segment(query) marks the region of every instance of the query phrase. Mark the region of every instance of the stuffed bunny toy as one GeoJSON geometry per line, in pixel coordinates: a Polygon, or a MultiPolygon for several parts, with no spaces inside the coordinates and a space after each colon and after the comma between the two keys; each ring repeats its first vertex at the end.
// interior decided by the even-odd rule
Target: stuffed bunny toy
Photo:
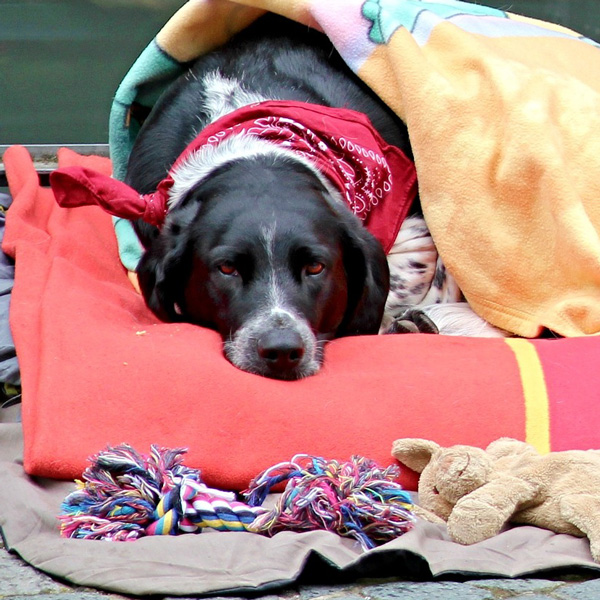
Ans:
{"type": "Polygon", "coordinates": [[[533,446],[515,439],[503,438],[493,442],[485,449],[463,445],[444,448],[431,441],[415,438],[406,438],[394,441],[392,453],[397,460],[420,474],[417,516],[435,522],[446,522],[451,539],[462,544],[473,544],[496,535],[509,523],[529,524],[549,529],[555,532],[589,537],[593,559],[600,563],[600,450],[576,450],[539,454],[533,446]]]}

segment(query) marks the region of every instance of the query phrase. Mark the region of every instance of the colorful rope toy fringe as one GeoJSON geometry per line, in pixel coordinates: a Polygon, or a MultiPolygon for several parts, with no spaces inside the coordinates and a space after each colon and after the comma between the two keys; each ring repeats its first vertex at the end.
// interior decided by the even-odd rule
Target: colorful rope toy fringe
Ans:
{"type": "Polygon", "coordinates": [[[227,531],[248,531],[271,535],[283,530],[305,531],[324,528],[357,539],[364,549],[368,549],[397,537],[411,528],[414,521],[410,497],[394,480],[398,473],[397,466],[382,470],[366,458],[354,457],[346,464],[302,455],[268,469],[254,480],[246,492],[247,504],[237,501],[234,493],[208,488],[201,480],[200,471],[181,465],[185,449],[171,450],[152,446],[150,457],[141,455],[125,444],[104,451],[91,458],[92,465],[85,470],[77,489],[64,500],[60,517],[62,537],[124,541],[146,536],[198,532],[205,528],[227,531]],[[283,493],[272,511],[261,506],[272,486],[287,482],[283,493]]]}
{"type": "Polygon", "coordinates": [[[354,455],[349,462],[327,461],[321,458],[301,454],[294,457],[290,462],[278,464],[264,472],[251,482],[250,487],[244,494],[250,506],[260,506],[274,485],[287,481],[285,489],[273,509],[257,517],[252,526],[253,531],[272,535],[283,530],[303,531],[322,529],[330,530],[342,536],[353,537],[359,541],[363,549],[369,549],[395,538],[409,530],[415,521],[411,512],[412,502],[410,496],[395,480],[400,471],[395,465],[382,470],[372,460],[354,455]]]}
{"type": "Polygon", "coordinates": [[[181,462],[185,449],[170,450],[151,446],[151,454],[148,458],[139,454],[131,447],[124,444],[104,451],[91,458],[92,465],[83,472],[83,481],[76,481],[78,489],[67,496],[61,506],[61,536],[71,538],[116,540],[131,540],[148,535],[159,535],[195,532],[207,527],[225,531],[244,531],[264,509],[251,507],[235,500],[235,493],[211,489],[201,482],[200,471],[183,466],[181,462]]]}

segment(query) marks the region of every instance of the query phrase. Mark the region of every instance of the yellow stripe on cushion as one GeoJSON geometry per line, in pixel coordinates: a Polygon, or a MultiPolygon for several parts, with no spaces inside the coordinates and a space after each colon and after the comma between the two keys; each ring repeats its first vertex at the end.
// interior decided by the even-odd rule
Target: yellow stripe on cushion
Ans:
{"type": "Polygon", "coordinates": [[[518,338],[506,338],[506,342],[515,354],[521,377],[525,402],[525,441],[531,444],[541,453],[550,453],[550,428],[549,405],[548,397],[543,369],[535,346],[527,340],[518,338]]]}

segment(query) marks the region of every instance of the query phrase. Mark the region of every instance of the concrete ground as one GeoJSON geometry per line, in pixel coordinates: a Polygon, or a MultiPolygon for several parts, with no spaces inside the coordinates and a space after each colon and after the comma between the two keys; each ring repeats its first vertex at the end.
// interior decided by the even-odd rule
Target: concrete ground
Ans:
{"type": "MultiPolygon", "coordinates": [[[[564,576],[556,579],[497,579],[475,580],[461,583],[453,582],[407,582],[395,580],[375,581],[364,581],[343,585],[302,585],[280,593],[262,596],[262,600],[389,600],[393,599],[412,600],[438,599],[447,600],[593,600],[600,599],[600,579],[578,576],[564,576]]],[[[119,600],[126,597],[90,589],[71,586],[63,582],[55,580],[29,566],[18,557],[8,552],[0,545],[0,600],[119,600]]],[[[151,600],[166,600],[166,598],[155,596],[151,600]]],[[[229,596],[229,600],[238,600],[229,596]]]]}

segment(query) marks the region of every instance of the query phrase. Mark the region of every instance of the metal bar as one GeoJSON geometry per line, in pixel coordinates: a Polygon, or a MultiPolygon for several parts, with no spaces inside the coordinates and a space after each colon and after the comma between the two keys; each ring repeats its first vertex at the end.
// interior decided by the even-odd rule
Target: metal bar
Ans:
{"type": "MultiPolygon", "coordinates": [[[[57,168],[57,153],[59,149],[65,147],[83,155],[90,155],[109,156],[109,144],[22,144],[32,156],[34,166],[40,177],[42,185],[47,185],[50,172],[57,168]]],[[[4,164],[1,158],[10,145],[0,145],[0,187],[4,187],[8,186],[4,164]]]]}

